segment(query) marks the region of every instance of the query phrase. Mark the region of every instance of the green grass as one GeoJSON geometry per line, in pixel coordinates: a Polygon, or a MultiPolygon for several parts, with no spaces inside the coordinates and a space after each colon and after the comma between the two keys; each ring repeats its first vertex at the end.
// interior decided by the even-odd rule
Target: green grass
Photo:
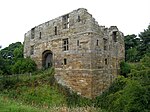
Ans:
{"type": "Polygon", "coordinates": [[[28,105],[23,104],[15,101],[7,97],[0,95],[0,112],[41,112],[43,111],[38,108],[28,105]]]}
{"type": "Polygon", "coordinates": [[[55,106],[47,107],[46,105],[42,107],[34,106],[36,105],[32,106],[34,105],[25,104],[21,102],[15,101],[15,100],[5,96],[1,95],[0,96],[0,112],[107,112],[105,111],[101,111],[103,110],[93,107],[72,107],[70,108],[66,106],[55,106]]]}
{"type": "Polygon", "coordinates": [[[80,112],[78,111],[102,112],[99,108],[94,108],[90,99],[84,98],[74,93],[70,94],[69,90],[67,88],[60,86],[62,85],[57,84],[54,78],[54,72],[53,68],[48,70],[42,71],[35,73],[31,75],[22,75],[18,76],[4,77],[0,82],[0,92],[1,90],[0,97],[0,112],[63,112],[80,112]]]}
{"type": "Polygon", "coordinates": [[[9,77],[9,78],[5,80],[3,84],[6,85],[3,87],[5,87],[2,92],[5,95],[11,98],[13,98],[19,100],[20,100],[25,103],[35,105],[41,106],[46,105],[49,107],[52,106],[60,106],[66,104],[66,100],[64,95],[60,92],[59,91],[56,86],[51,85],[52,81],[55,83],[53,75],[53,71],[51,70],[47,70],[42,73],[38,73],[38,76],[37,74],[29,76],[27,74],[26,76],[24,75],[19,76],[19,78],[13,77],[9,77]],[[7,84],[4,84],[5,83],[7,84]]]}
{"type": "Polygon", "coordinates": [[[37,105],[46,105],[51,106],[60,105],[66,102],[65,101],[64,95],[63,95],[60,93],[59,92],[57,89],[52,87],[48,85],[41,84],[40,86],[35,87],[33,86],[29,87],[23,86],[16,89],[17,90],[10,91],[10,93],[12,96],[13,98],[13,96],[18,97],[16,98],[24,101],[24,102],[37,105]]]}

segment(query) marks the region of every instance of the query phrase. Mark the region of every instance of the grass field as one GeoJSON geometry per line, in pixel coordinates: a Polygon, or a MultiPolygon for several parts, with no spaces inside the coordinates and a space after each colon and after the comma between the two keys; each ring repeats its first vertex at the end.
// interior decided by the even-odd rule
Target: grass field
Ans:
{"type": "Polygon", "coordinates": [[[5,96],[0,95],[0,112],[41,112],[43,111],[38,108],[28,105],[23,104],[15,101],[14,100],[9,98],[5,96]]]}
{"type": "Polygon", "coordinates": [[[90,101],[89,99],[81,98],[75,94],[70,94],[64,89],[56,84],[53,76],[54,72],[53,69],[49,69],[51,70],[42,71],[31,75],[23,75],[7,77],[1,80],[0,83],[0,87],[1,91],[0,96],[0,112],[103,112],[99,110],[101,109],[95,108],[91,105],[90,106],[90,101]]]}
{"type": "Polygon", "coordinates": [[[24,104],[21,102],[16,101],[13,99],[11,99],[5,96],[1,95],[0,96],[0,112],[105,112],[103,111],[102,111],[99,109],[92,107],[72,107],[70,108],[66,106],[54,106],[48,107],[46,106],[40,107],[33,105],[35,106],[31,105],[24,104]]]}

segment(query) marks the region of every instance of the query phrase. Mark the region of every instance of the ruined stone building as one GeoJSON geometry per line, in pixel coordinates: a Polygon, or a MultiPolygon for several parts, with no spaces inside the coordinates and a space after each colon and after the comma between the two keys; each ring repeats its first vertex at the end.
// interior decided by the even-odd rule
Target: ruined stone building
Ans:
{"type": "Polygon", "coordinates": [[[120,61],[124,59],[124,40],[123,33],[119,31],[116,26],[111,26],[109,29],[104,26],[99,26],[98,24],[92,16],[92,15],[88,13],[86,9],[81,8],[71,12],[54,19],[46,22],[37,26],[36,26],[26,33],[25,32],[24,47],[24,57],[31,57],[36,63],[39,69],[44,68],[55,67],[55,77],[58,82],[59,83],[82,95],[83,96],[91,98],[96,96],[103,92],[111,83],[118,74],[119,70],[119,65],[120,61]]]}

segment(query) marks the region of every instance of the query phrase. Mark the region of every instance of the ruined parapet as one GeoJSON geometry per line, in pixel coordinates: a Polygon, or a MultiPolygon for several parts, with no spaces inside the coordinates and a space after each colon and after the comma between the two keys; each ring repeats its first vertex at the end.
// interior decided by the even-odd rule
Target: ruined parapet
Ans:
{"type": "Polygon", "coordinates": [[[37,26],[33,28],[25,34],[24,45],[24,57],[31,57],[37,64],[39,69],[43,68],[48,68],[53,66],[55,69],[55,77],[59,83],[70,88],[83,96],[91,98],[96,96],[105,90],[111,84],[114,79],[118,74],[120,61],[124,59],[124,44],[123,33],[120,32],[116,26],[114,26],[107,28],[103,26],[99,26],[98,24],[92,16],[92,15],[88,13],[86,9],[80,8],[64,15],[44,23],[37,26]]]}

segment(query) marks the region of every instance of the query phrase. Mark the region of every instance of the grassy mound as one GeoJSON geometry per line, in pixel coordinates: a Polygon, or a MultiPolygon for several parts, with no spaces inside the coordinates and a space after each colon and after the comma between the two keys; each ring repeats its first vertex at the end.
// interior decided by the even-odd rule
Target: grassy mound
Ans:
{"type": "Polygon", "coordinates": [[[63,112],[62,111],[66,112],[71,111],[75,112],[82,111],[86,111],[97,112],[98,108],[93,107],[92,100],[90,99],[84,98],[80,96],[75,93],[70,93],[68,89],[56,83],[55,79],[54,78],[54,69],[47,69],[49,70],[42,71],[38,71],[38,72],[31,75],[31,74],[12,76],[3,77],[0,81],[0,91],[1,89],[0,100],[1,104],[0,108],[0,112],[29,112],[60,112],[58,111],[63,112]]]}
{"type": "Polygon", "coordinates": [[[44,105],[49,106],[59,105],[66,104],[65,97],[64,95],[59,92],[57,88],[52,85],[53,84],[55,83],[53,75],[54,72],[53,69],[51,69],[46,71],[45,71],[38,74],[31,75],[13,76],[9,77],[5,77],[5,79],[3,79],[2,84],[3,86],[1,87],[3,95],[5,95],[11,98],[13,98],[21,101],[28,104],[42,106],[44,105]]]}

